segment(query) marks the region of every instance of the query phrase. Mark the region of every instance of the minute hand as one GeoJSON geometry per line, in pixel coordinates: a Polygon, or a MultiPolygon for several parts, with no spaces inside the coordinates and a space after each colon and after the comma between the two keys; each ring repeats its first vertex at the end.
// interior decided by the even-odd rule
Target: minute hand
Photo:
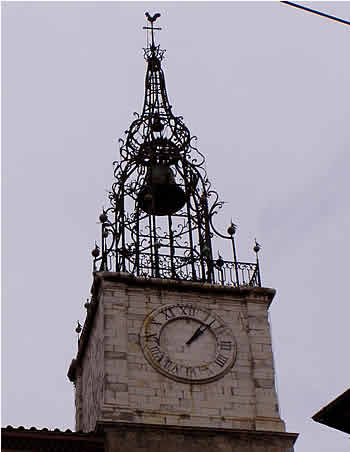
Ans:
{"type": "Polygon", "coordinates": [[[215,319],[209,324],[200,325],[189,340],[186,343],[186,345],[190,345],[194,340],[204,333],[215,321],[215,319]]]}

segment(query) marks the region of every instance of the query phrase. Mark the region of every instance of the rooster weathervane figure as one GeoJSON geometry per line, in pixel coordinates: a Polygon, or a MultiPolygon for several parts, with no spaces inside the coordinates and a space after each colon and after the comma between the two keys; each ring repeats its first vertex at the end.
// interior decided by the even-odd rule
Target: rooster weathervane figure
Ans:
{"type": "Polygon", "coordinates": [[[152,48],[154,47],[154,30],[161,30],[161,28],[159,27],[154,27],[154,23],[161,15],[160,13],[156,13],[152,16],[147,12],[146,11],[145,15],[150,23],[151,25],[151,27],[143,27],[143,29],[147,30],[151,30],[152,48]]]}

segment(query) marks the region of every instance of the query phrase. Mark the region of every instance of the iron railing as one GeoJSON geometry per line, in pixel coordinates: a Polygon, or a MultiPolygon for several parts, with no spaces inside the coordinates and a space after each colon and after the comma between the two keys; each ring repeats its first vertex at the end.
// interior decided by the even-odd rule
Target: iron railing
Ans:
{"type": "Polygon", "coordinates": [[[139,277],[152,278],[150,277],[199,282],[206,282],[219,285],[237,287],[261,287],[261,279],[259,266],[259,262],[253,263],[225,261],[221,259],[216,261],[207,261],[204,269],[200,261],[193,262],[189,258],[182,256],[178,256],[170,258],[170,256],[161,254],[158,255],[157,265],[155,265],[151,254],[143,254],[136,265],[134,260],[124,259],[126,260],[118,262],[113,255],[109,254],[104,256],[100,256],[94,259],[94,272],[98,271],[125,272],[133,274],[139,277]]]}

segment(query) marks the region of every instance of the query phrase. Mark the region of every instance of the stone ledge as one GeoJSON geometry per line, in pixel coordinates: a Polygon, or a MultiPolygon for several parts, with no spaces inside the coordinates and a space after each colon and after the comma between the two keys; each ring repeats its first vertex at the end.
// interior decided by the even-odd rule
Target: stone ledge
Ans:
{"type": "Polygon", "coordinates": [[[129,422],[98,421],[95,430],[96,433],[118,432],[122,433],[131,432],[136,432],[164,434],[178,434],[186,436],[198,436],[202,438],[207,437],[226,437],[230,437],[243,440],[260,440],[265,441],[269,439],[279,439],[283,441],[287,441],[292,447],[298,437],[299,433],[291,433],[262,430],[248,430],[221,428],[183,426],[156,424],[145,424],[129,422]]]}
{"type": "Polygon", "coordinates": [[[94,280],[91,291],[94,295],[98,293],[100,286],[103,281],[114,282],[120,282],[131,286],[148,287],[155,287],[159,289],[182,291],[189,291],[211,293],[225,294],[241,298],[267,298],[269,305],[274,297],[277,290],[270,288],[245,286],[241,287],[225,286],[207,283],[182,280],[177,280],[158,278],[147,278],[137,277],[130,273],[116,272],[94,272],[94,280]]]}

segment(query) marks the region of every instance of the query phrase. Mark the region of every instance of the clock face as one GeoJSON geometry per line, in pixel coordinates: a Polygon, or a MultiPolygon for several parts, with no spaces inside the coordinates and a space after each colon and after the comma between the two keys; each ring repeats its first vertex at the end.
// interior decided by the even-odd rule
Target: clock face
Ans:
{"type": "Polygon", "coordinates": [[[231,329],[221,318],[211,311],[198,305],[177,303],[165,305],[151,312],[146,318],[142,327],[140,336],[142,349],[146,358],[154,368],[163,374],[178,381],[193,383],[204,383],[220,377],[233,365],[236,355],[236,343],[231,329]]]}

